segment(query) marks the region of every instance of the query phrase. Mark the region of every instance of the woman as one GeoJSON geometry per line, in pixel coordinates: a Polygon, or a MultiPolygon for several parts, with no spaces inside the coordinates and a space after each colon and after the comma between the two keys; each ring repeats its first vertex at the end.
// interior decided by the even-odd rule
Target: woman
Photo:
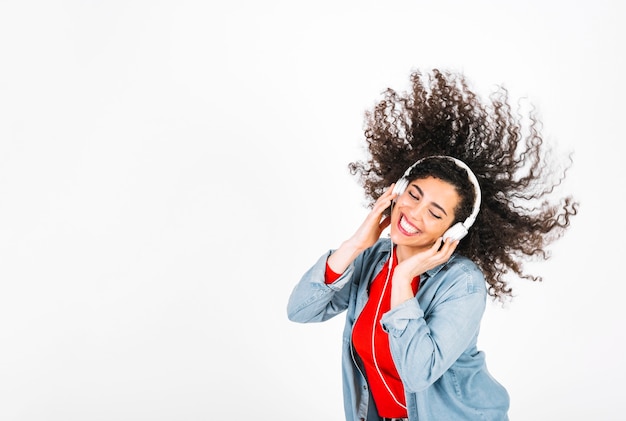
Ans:
{"type": "Polygon", "coordinates": [[[288,303],[288,318],[298,322],[321,322],[346,311],[342,361],[346,420],[508,420],[509,397],[505,389],[488,373],[483,353],[477,349],[477,337],[488,294],[500,300],[513,295],[505,274],[537,280],[541,279],[523,272],[523,259],[536,257],[549,258],[546,245],[563,234],[577,208],[571,197],[549,200],[564,175],[553,171],[547,164],[536,117],[531,113],[529,130],[524,131],[522,121],[511,112],[506,91],[500,88],[485,104],[469,88],[463,76],[435,70],[425,78],[419,71],[412,75],[412,91],[403,95],[388,89],[382,101],[366,117],[366,135],[370,156],[368,161],[351,163],[352,174],[359,174],[367,196],[372,200],[372,209],[357,231],[336,249],[323,254],[295,286],[288,303]],[[379,238],[388,226],[390,238],[379,238]]]}

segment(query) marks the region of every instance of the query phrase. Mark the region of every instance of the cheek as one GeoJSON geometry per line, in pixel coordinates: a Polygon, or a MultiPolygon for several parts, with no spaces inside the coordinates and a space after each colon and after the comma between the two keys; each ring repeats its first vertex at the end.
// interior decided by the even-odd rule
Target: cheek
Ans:
{"type": "Polygon", "coordinates": [[[427,222],[427,226],[430,232],[436,236],[440,236],[441,235],[449,228],[451,224],[447,221],[438,220],[434,219],[432,219],[427,222]]]}

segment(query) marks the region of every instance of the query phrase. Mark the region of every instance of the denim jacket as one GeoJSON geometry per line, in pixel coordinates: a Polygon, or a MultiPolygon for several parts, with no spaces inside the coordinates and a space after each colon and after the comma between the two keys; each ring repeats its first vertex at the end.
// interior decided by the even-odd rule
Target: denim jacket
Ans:
{"type": "MultiPolygon", "coordinates": [[[[420,284],[416,297],[401,304],[384,314],[381,321],[382,326],[389,336],[389,343],[393,359],[404,385],[409,421],[456,421],[485,420],[502,421],[508,420],[509,397],[507,391],[488,373],[483,352],[476,349],[481,318],[485,310],[487,294],[484,276],[472,261],[455,253],[447,262],[428,271],[420,276],[420,284]]],[[[368,287],[390,256],[390,239],[379,239],[376,244],[360,254],[339,279],[329,285],[324,283],[327,258],[333,250],[326,253],[307,271],[291,293],[287,308],[289,320],[297,322],[322,322],[346,311],[346,318],[343,336],[342,359],[344,405],[346,421],[380,421],[358,358],[352,346],[352,329],[368,298],[368,287]]]]}

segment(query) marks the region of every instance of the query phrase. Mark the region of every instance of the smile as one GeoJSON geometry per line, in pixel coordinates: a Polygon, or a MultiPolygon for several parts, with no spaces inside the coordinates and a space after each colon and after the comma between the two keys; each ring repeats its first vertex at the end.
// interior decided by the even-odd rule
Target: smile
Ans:
{"type": "Polygon", "coordinates": [[[421,231],[420,230],[408,222],[404,216],[405,215],[401,215],[398,225],[401,231],[406,235],[413,235],[421,231]]]}

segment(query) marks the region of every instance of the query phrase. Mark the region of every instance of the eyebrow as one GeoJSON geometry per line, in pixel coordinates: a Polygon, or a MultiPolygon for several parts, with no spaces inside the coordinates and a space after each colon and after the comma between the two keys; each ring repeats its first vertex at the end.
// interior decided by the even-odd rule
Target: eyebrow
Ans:
{"type": "MultiPolygon", "coordinates": [[[[430,202],[433,206],[439,209],[447,216],[449,216],[448,215],[444,208],[437,203],[435,202],[430,202]]],[[[421,197],[422,196],[423,198],[424,194],[421,188],[416,184],[412,183],[411,185],[417,189],[421,197]]]]}

